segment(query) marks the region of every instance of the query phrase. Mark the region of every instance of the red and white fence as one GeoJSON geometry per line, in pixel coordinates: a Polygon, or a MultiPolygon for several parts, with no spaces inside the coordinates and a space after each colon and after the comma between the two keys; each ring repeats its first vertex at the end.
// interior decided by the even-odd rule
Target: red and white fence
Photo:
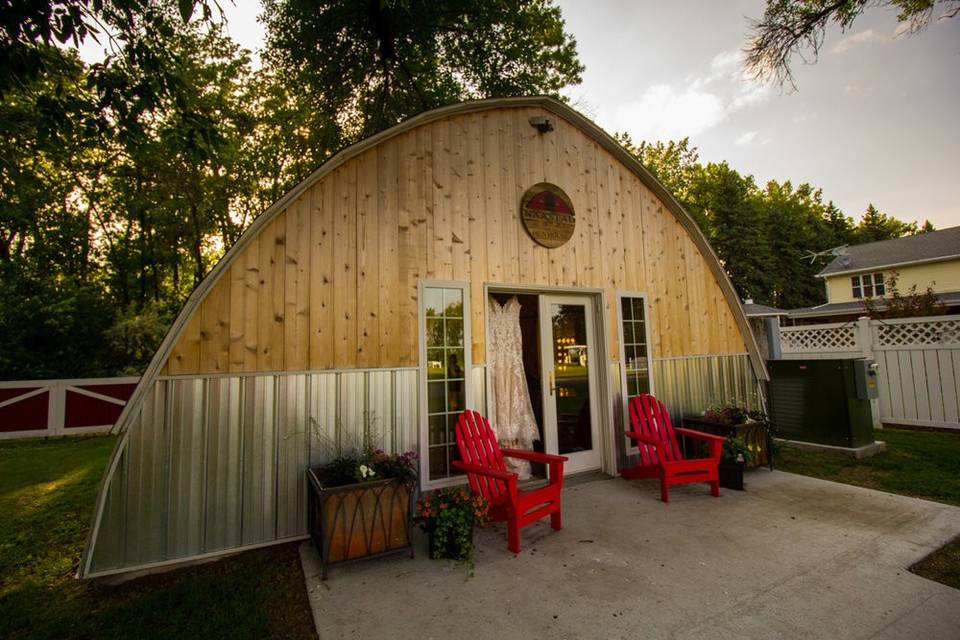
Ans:
{"type": "Polygon", "coordinates": [[[20,381],[0,382],[0,439],[59,436],[103,432],[108,431],[115,423],[136,386],[139,377],[20,381]]]}

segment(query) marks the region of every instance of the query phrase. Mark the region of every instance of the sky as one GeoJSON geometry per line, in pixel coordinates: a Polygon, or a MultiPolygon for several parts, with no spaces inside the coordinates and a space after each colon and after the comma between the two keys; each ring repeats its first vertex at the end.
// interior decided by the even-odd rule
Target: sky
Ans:
{"type": "MultiPolygon", "coordinates": [[[[635,142],[689,138],[703,161],[726,161],[739,172],[753,175],[760,185],[771,179],[813,184],[849,216],[858,219],[870,203],[904,221],[932,221],[939,228],[960,225],[960,86],[957,71],[960,60],[960,18],[937,21],[918,35],[899,34],[894,10],[871,8],[845,33],[831,29],[816,64],[795,63],[796,91],[758,85],[742,77],[741,53],[749,31],[748,19],[762,16],[764,0],[558,0],[569,32],[576,38],[579,57],[586,67],[581,84],[564,91],[574,106],[610,133],[628,132],[635,142]]],[[[223,0],[229,35],[254,52],[262,47],[264,36],[258,0],[223,0]]]]}
{"type": "Polygon", "coordinates": [[[740,172],[754,175],[760,185],[770,179],[816,185],[848,215],[857,219],[871,202],[884,212],[908,221],[929,219],[939,228],[960,225],[960,84],[957,73],[960,58],[960,19],[942,20],[917,35],[897,35],[896,13],[881,7],[866,11],[846,34],[831,29],[815,65],[794,64],[797,91],[758,86],[742,77],[740,51],[748,38],[748,19],[762,16],[764,0],[743,0],[666,2],[619,0],[561,0],[559,4],[586,68],[582,84],[567,91],[574,104],[609,132],[628,131],[634,140],[666,140],[688,136],[705,161],[725,161],[740,172]]]}

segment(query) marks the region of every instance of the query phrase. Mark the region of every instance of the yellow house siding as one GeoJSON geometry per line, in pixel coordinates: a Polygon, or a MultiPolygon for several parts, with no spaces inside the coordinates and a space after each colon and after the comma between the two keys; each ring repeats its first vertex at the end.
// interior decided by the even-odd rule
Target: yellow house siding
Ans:
{"type": "MultiPolygon", "coordinates": [[[[897,287],[902,294],[906,292],[915,285],[918,291],[924,291],[929,285],[936,292],[960,291],[960,259],[937,262],[903,266],[893,269],[869,270],[861,274],[882,272],[886,281],[895,270],[899,274],[897,287]]],[[[851,278],[858,273],[849,273],[844,275],[830,276],[826,278],[826,287],[828,302],[833,303],[849,302],[854,300],[852,293],[851,278]]]]}

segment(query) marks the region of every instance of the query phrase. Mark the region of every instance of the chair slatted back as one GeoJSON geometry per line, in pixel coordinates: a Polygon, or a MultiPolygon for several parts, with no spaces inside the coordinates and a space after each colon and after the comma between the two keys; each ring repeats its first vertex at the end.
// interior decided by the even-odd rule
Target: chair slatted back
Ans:
{"type": "MultiPolygon", "coordinates": [[[[467,409],[460,415],[455,430],[457,444],[461,458],[465,463],[505,472],[505,465],[495,433],[485,418],[477,412],[467,409]]],[[[483,496],[490,505],[495,505],[508,498],[506,483],[501,480],[468,473],[468,479],[473,492],[483,496]]]]}
{"type": "MultiPolygon", "coordinates": [[[[632,429],[651,439],[662,442],[666,445],[662,450],[666,462],[683,460],[670,416],[665,406],[652,395],[644,393],[631,399],[629,408],[632,429]]],[[[660,463],[656,449],[641,442],[637,442],[642,463],[646,465],[655,465],[660,463]]]]}

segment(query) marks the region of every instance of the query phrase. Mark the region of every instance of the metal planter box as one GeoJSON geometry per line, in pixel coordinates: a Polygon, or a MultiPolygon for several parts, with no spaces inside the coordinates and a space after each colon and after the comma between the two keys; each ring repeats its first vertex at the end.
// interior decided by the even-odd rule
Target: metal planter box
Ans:
{"type": "Polygon", "coordinates": [[[321,555],[322,579],[326,579],[328,565],[352,561],[400,552],[407,550],[413,558],[411,527],[411,507],[413,486],[394,480],[384,480],[333,487],[324,487],[316,469],[309,469],[307,473],[310,484],[308,522],[311,539],[321,555]]]}

